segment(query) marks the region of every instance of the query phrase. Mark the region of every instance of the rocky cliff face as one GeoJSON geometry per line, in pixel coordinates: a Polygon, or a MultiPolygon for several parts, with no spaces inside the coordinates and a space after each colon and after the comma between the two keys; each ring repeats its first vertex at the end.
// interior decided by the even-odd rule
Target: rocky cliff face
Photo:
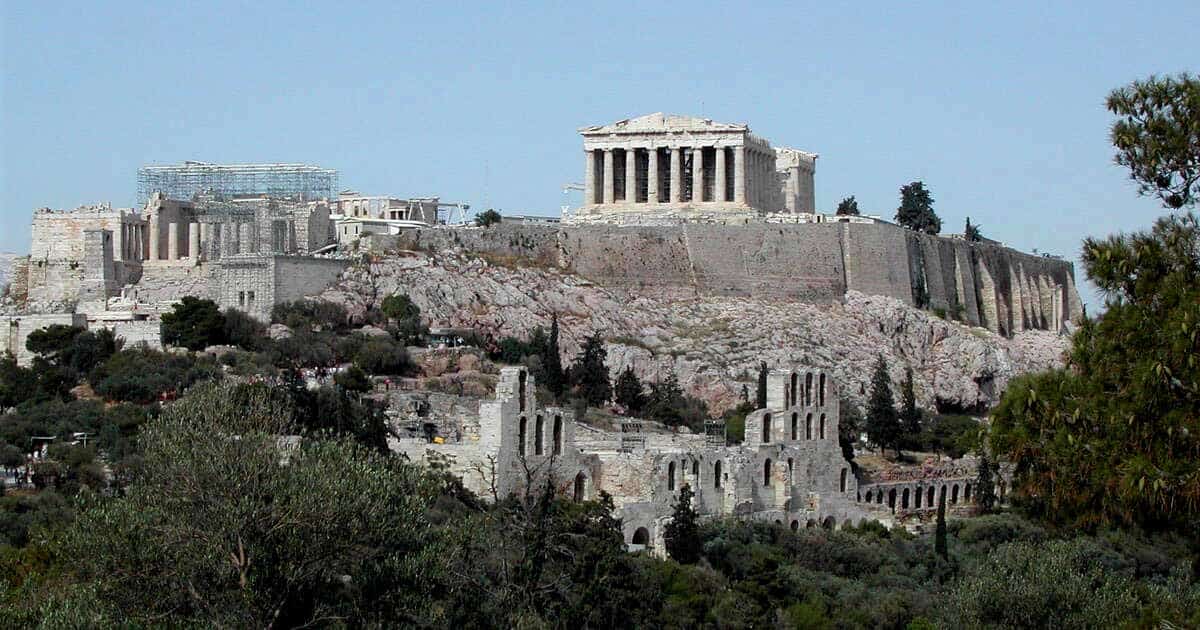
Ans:
{"type": "Polygon", "coordinates": [[[848,292],[844,301],[821,305],[775,299],[738,297],[696,297],[685,299],[645,290],[602,288],[576,275],[553,268],[498,265],[454,251],[431,254],[408,252],[355,266],[320,297],[343,304],[354,314],[361,314],[393,293],[408,293],[431,325],[473,327],[484,335],[525,337],[535,326],[549,326],[551,313],[559,313],[564,361],[574,355],[584,337],[599,328],[608,341],[608,363],[614,375],[629,365],[645,380],[656,380],[673,371],[688,392],[707,400],[715,412],[738,404],[744,384],[753,396],[758,362],[765,361],[769,367],[804,364],[831,370],[842,395],[859,404],[864,402],[875,357],[882,355],[898,384],[907,366],[913,367],[919,403],[926,408],[974,408],[992,404],[1014,375],[1060,365],[1067,338],[1047,331],[1026,331],[1009,338],[941,319],[891,298],[848,292]]]}

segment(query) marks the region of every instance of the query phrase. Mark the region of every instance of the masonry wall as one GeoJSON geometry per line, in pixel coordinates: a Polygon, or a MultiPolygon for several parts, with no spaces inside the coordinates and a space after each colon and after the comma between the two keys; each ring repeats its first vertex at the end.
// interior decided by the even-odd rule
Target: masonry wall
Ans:
{"type": "Polygon", "coordinates": [[[36,314],[17,316],[0,316],[0,353],[7,352],[12,354],[17,360],[20,365],[29,365],[35,356],[26,349],[26,340],[29,334],[36,330],[57,324],[71,326],[86,327],[86,319],[82,314],[68,313],[57,313],[53,314],[36,314]]]}

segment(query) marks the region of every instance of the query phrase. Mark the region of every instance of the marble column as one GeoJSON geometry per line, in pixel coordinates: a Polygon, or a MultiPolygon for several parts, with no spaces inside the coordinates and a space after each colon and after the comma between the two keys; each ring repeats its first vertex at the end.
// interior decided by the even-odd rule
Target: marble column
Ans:
{"type": "Polygon", "coordinates": [[[615,201],[614,178],[614,157],[612,149],[604,149],[603,168],[604,168],[603,181],[603,204],[611,204],[615,201]]]}
{"type": "Polygon", "coordinates": [[[715,150],[715,171],[714,192],[713,201],[722,202],[729,201],[726,197],[726,149],[718,146],[715,150]]]}
{"type": "Polygon", "coordinates": [[[637,152],[635,148],[627,148],[625,151],[625,203],[636,203],[637,199],[637,162],[636,158],[637,152]]]}
{"type": "Polygon", "coordinates": [[[693,159],[692,166],[692,176],[693,180],[692,187],[692,203],[704,202],[703,151],[703,147],[694,147],[692,154],[693,159]]]}
{"type": "Polygon", "coordinates": [[[675,203],[682,202],[682,150],[679,146],[671,148],[670,167],[670,201],[675,203]]]}
{"type": "Polygon", "coordinates": [[[168,238],[167,259],[171,261],[178,260],[179,256],[179,223],[175,222],[170,222],[167,227],[168,238]]]}
{"type": "Polygon", "coordinates": [[[160,231],[158,217],[152,217],[149,221],[149,260],[159,260],[160,252],[160,231]]]}
{"type": "Polygon", "coordinates": [[[201,258],[200,243],[201,245],[201,224],[197,222],[191,222],[188,227],[189,243],[188,254],[192,261],[198,263],[201,258]]]}
{"type": "Polygon", "coordinates": [[[648,150],[647,187],[647,203],[654,204],[659,202],[659,192],[658,187],[659,183],[658,166],[658,149],[652,146],[648,150]]]}
{"type": "Polygon", "coordinates": [[[744,146],[734,147],[734,202],[740,204],[746,204],[746,152],[744,146]]]}
{"type": "Polygon", "coordinates": [[[595,156],[594,151],[585,150],[585,171],[584,194],[583,205],[591,205],[596,203],[595,178],[595,156]]]}

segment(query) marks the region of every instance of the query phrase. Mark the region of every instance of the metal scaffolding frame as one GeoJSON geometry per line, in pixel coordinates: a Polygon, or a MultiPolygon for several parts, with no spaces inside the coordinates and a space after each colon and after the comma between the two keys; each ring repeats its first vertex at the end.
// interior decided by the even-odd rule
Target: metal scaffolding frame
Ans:
{"type": "Polygon", "coordinates": [[[338,190],[338,171],[312,165],[293,163],[249,164],[217,164],[189,161],[176,165],[148,165],[138,169],[138,204],[143,206],[154,192],[161,192],[174,199],[190,200],[197,193],[213,193],[220,196],[231,197],[241,195],[263,194],[278,197],[300,197],[307,200],[336,198],[338,190]]]}

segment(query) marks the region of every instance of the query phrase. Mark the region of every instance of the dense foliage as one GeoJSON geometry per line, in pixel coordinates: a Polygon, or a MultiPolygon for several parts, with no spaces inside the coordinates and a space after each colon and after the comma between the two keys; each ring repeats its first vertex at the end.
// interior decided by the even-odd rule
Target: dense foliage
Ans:
{"type": "Polygon", "coordinates": [[[934,211],[933,206],[934,201],[929,191],[921,181],[915,181],[900,188],[901,202],[895,214],[895,219],[898,224],[910,229],[931,234],[938,234],[941,229],[941,221],[934,211]]]}
{"type": "Polygon", "coordinates": [[[891,387],[891,381],[886,366],[881,355],[875,364],[868,401],[866,421],[866,431],[868,438],[881,449],[894,448],[899,455],[900,441],[902,430],[891,387]]]}
{"type": "Polygon", "coordinates": [[[216,303],[210,300],[197,298],[192,296],[186,296],[173,306],[171,311],[163,314],[161,328],[163,344],[184,347],[193,350],[201,350],[208,346],[219,344],[225,342],[225,321],[216,303]]]}
{"type": "Polygon", "coordinates": [[[860,213],[857,201],[853,195],[840,201],[836,209],[836,215],[843,216],[858,216],[860,213]]]}
{"type": "Polygon", "coordinates": [[[1185,73],[1175,77],[1152,77],[1115,90],[1107,98],[1107,108],[1119,118],[1112,126],[1111,139],[1117,150],[1116,163],[1130,169],[1130,178],[1138,182],[1139,194],[1157,196],[1167,208],[1176,209],[1193,205],[1200,196],[1200,79],[1185,73]]]}

